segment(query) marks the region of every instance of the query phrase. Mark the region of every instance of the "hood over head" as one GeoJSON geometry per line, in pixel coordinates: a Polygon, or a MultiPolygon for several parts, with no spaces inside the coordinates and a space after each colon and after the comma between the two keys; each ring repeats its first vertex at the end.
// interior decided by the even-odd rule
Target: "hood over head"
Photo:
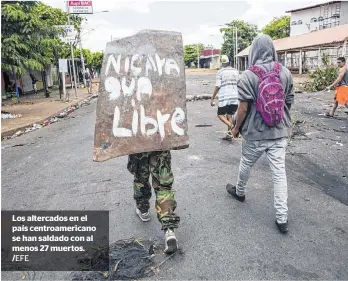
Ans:
{"type": "Polygon", "coordinates": [[[266,35],[262,34],[264,35],[258,35],[253,41],[250,49],[248,62],[249,60],[249,66],[256,65],[268,64],[275,61],[279,61],[278,60],[277,54],[275,50],[274,44],[270,36],[266,35]]]}

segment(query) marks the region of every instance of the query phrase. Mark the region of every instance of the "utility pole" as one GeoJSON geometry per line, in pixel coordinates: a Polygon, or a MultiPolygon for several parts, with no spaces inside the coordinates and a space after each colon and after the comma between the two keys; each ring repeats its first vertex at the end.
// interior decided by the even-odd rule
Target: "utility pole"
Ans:
{"type": "Polygon", "coordinates": [[[233,65],[234,69],[236,67],[235,64],[235,30],[233,25],[232,27],[232,38],[233,46],[232,44],[231,49],[233,49],[233,65]]]}
{"type": "Polygon", "coordinates": [[[84,87],[86,87],[85,71],[85,66],[83,54],[82,41],[80,30],[79,30],[78,34],[79,40],[80,54],[82,66],[83,74],[83,79],[84,87]]]}
{"type": "Polygon", "coordinates": [[[199,62],[200,60],[199,47],[197,43],[197,57],[198,55],[197,60],[197,68],[200,68],[199,62]]]}
{"type": "Polygon", "coordinates": [[[237,55],[238,51],[238,31],[236,27],[235,28],[235,40],[236,38],[235,44],[236,48],[235,46],[235,59],[236,69],[239,70],[238,67],[237,55]]]}
{"type": "MultiPolygon", "coordinates": [[[[77,99],[77,90],[76,86],[77,88],[76,72],[75,68],[74,57],[73,46],[71,42],[69,42],[71,49],[71,56],[73,69],[74,81],[75,96],[77,99]]],[[[67,12],[68,16],[67,17],[68,21],[68,25],[70,25],[70,17],[68,5],[68,0],[67,2],[67,12]]]]}

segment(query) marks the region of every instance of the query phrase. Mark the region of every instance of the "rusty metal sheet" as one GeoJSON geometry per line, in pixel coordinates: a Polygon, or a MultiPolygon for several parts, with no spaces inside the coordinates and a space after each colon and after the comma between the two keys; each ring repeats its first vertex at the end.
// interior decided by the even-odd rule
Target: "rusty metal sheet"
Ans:
{"type": "Polygon", "coordinates": [[[189,146],[186,103],[186,88],[183,43],[181,33],[166,31],[144,30],[133,36],[110,42],[106,46],[101,73],[97,106],[94,143],[94,160],[99,162],[120,156],[143,152],[178,149],[183,149],[189,146]]]}

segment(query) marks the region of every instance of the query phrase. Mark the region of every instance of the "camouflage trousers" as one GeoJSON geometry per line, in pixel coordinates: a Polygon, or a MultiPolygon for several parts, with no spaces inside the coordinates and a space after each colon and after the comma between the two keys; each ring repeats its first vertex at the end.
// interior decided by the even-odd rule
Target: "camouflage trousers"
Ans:
{"type": "Polygon", "coordinates": [[[162,225],[162,229],[171,228],[177,228],[181,218],[176,214],[174,212],[176,208],[175,191],[171,189],[174,179],[171,169],[171,156],[170,151],[156,151],[154,152],[148,152],[129,155],[129,158],[127,168],[134,176],[134,197],[138,209],[143,213],[148,211],[150,207],[149,200],[152,196],[151,187],[149,180],[150,174],[152,178],[152,186],[154,189],[156,196],[155,206],[158,219],[162,225]]]}

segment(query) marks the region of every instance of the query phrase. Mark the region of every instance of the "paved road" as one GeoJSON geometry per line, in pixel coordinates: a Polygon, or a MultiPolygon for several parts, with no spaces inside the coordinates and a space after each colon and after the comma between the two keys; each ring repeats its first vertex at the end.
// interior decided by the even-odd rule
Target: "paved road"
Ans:
{"type": "MultiPolygon", "coordinates": [[[[310,279],[341,280],[348,279],[348,210],[347,133],[333,131],[332,127],[345,132],[348,118],[343,111],[339,112],[340,119],[326,119],[318,115],[323,110],[314,104],[307,104],[308,96],[302,95],[293,112],[297,120],[306,120],[304,129],[313,140],[294,139],[289,148],[287,166],[289,186],[290,232],[287,236],[280,235],[275,227],[271,177],[266,159],[262,157],[253,171],[244,204],[233,200],[225,191],[226,182],[236,182],[240,153],[240,141],[228,142],[222,140],[224,127],[215,116],[215,108],[211,108],[206,101],[188,102],[190,148],[182,151],[173,151],[173,166],[178,205],[177,211],[181,216],[182,223],[177,233],[182,253],[174,256],[161,267],[156,277],[166,279],[268,279],[291,280],[310,279]],[[207,127],[194,127],[199,124],[212,125],[207,127]]],[[[93,138],[96,100],[91,105],[75,112],[66,120],[15,139],[2,142],[2,210],[110,210],[110,241],[133,237],[151,238],[162,243],[162,235],[153,209],[151,215],[152,221],[146,224],[140,222],[135,214],[131,187],[132,177],[126,171],[127,158],[123,157],[102,163],[92,162],[93,138]]],[[[69,280],[66,273],[38,273],[32,280],[69,280]]],[[[21,273],[2,273],[3,280],[20,280],[21,273]]]]}

